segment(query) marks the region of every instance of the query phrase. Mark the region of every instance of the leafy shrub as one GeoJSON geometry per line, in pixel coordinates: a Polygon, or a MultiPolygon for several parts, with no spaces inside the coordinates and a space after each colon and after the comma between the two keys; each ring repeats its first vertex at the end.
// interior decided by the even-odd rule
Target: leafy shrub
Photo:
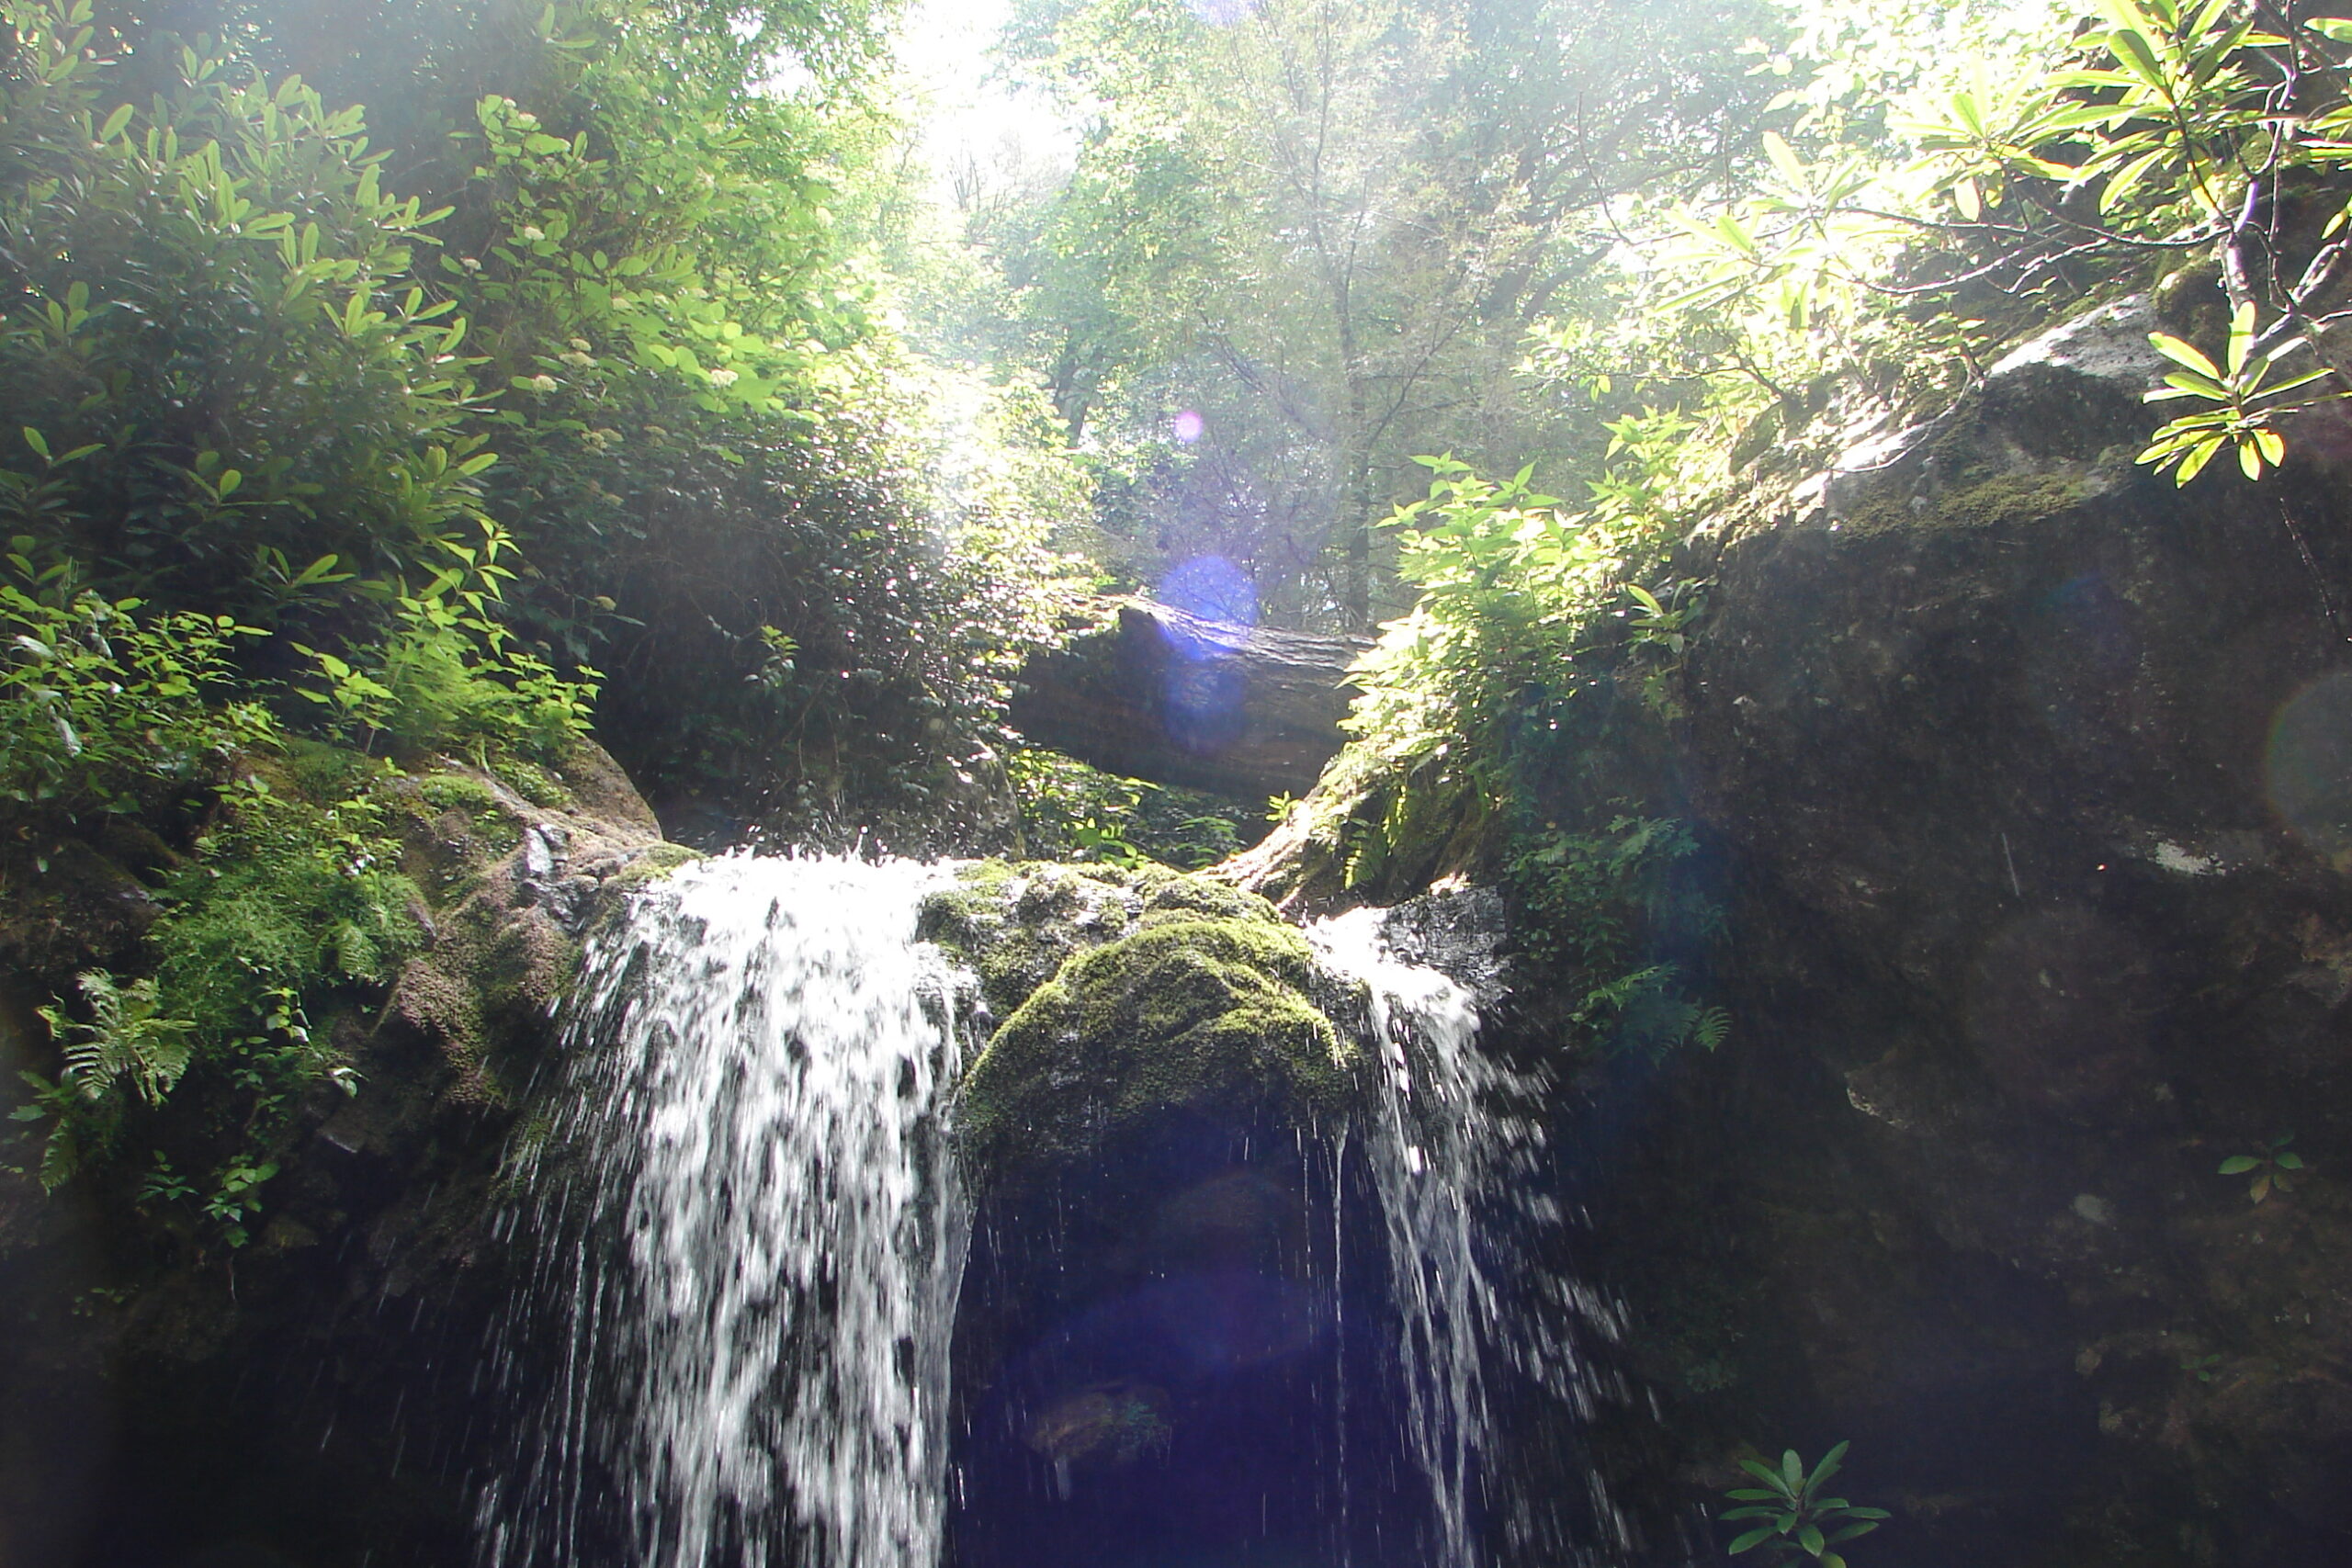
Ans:
{"type": "Polygon", "coordinates": [[[509,570],[496,563],[506,538],[487,522],[481,554],[461,551],[461,565],[442,570],[422,592],[399,594],[394,626],[376,646],[344,656],[305,648],[326,682],[322,687],[300,689],[300,695],[328,710],[330,728],[366,748],[383,739],[398,755],[413,756],[460,749],[486,765],[492,753],[550,760],[588,733],[597,671],[583,669],[582,679],[571,680],[518,643],[492,612],[509,570]]]}
{"type": "Polygon", "coordinates": [[[224,61],[182,51],[176,81],[145,107],[121,101],[118,67],[92,48],[91,0],[9,0],[4,13],[18,40],[0,85],[0,130],[10,154],[0,175],[0,228],[11,276],[0,303],[0,400],[27,429],[31,461],[6,464],[0,496],[42,566],[67,560],[114,592],[267,624],[298,602],[433,571],[441,542],[462,536],[488,457],[463,426],[472,391],[459,351],[467,327],[407,278],[440,215],[384,189],[381,153],[368,152],[357,109],[331,110],[296,80],[266,89],[224,61]]]}
{"type": "Polygon", "coordinates": [[[94,971],[79,976],[78,987],[91,1017],[87,1022],[69,1019],[55,1006],[39,1010],[61,1049],[62,1066],[54,1081],[29,1071],[22,1074],[34,1098],[11,1114],[18,1122],[54,1118],[39,1167],[44,1188],[55,1190],[94,1158],[112,1150],[130,1094],[150,1106],[160,1105],[188,1067],[192,1055],[191,1023],[160,1015],[156,983],[147,978],[121,986],[106,973],[94,971]]]}
{"type": "Polygon", "coordinates": [[[1030,858],[1093,861],[1126,866],[1155,861],[1183,870],[1197,870],[1228,857],[1263,831],[1246,808],[1208,795],[1109,773],[1057,753],[1021,749],[1008,755],[1007,770],[1020,813],[1025,853],[1030,858]]]}
{"type": "Polygon", "coordinates": [[[1875,1530],[1889,1515],[1885,1510],[1853,1506],[1843,1498],[1821,1495],[1826,1483],[1838,1472],[1849,1445],[1840,1441],[1808,1473],[1795,1450],[1786,1450],[1778,1468],[1744,1459],[1741,1467],[1764,1484],[1729,1491],[1726,1496],[1744,1505],[1718,1516],[1724,1523],[1763,1520],[1736,1538],[1726,1550],[1735,1556],[1762,1547],[1767,1560],[1782,1564],[1809,1558],[1822,1568],[1847,1568],[1844,1557],[1830,1548],[1875,1530]]]}
{"type": "Polygon", "coordinates": [[[194,1024],[205,1053],[235,1055],[242,1047],[269,1048],[288,1041],[303,1045],[300,1004],[340,984],[386,981],[422,936],[413,909],[423,908],[420,893],[398,869],[398,845],[385,834],[386,808],[372,790],[322,804],[282,795],[256,774],[230,786],[221,821],[198,842],[197,859],[175,876],[165,892],[168,908],[152,934],[164,1004],[194,1024]]]}
{"type": "MultiPolygon", "coordinates": [[[[219,700],[234,688],[230,652],[237,641],[258,634],[229,617],[184,612],[141,617],[142,602],[83,592],[62,603],[44,602],[9,584],[0,583],[0,813],[19,820],[73,818],[97,813],[131,814],[153,808],[174,793],[205,784],[229,753],[267,741],[277,730],[267,711],[251,700],[219,700]]],[[[13,558],[20,570],[29,565],[19,551],[13,558]]]]}

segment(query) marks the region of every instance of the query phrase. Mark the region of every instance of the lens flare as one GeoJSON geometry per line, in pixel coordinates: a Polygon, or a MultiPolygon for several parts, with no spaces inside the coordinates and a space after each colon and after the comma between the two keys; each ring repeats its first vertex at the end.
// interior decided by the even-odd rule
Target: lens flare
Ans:
{"type": "Polygon", "coordinates": [[[1213,26],[1229,25],[1255,13],[1258,0],[1185,0],[1186,6],[1197,19],[1213,26]]]}
{"type": "MultiPolygon", "coordinates": [[[[1238,630],[1257,624],[1258,604],[1254,581],[1235,563],[1216,555],[1191,558],[1170,571],[1161,581],[1156,592],[1159,601],[1207,621],[1222,623],[1238,630]]],[[[1238,646],[1238,637],[1229,646],[1238,646]]]]}
{"type": "Polygon", "coordinates": [[[2268,801],[2283,821],[2320,854],[2339,863],[2352,857],[2352,671],[2337,671],[2309,685],[2282,706],[2273,723],[2265,754],[2265,784],[2268,801]]]}
{"type": "Polygon", "coordinates": [[[1180,444],[1190,445],[1196,443],[1204,433],[1205,420],[1198,412],[1187,409],[1174,415],[1171,427],[1173,438],[1180,444]]]}

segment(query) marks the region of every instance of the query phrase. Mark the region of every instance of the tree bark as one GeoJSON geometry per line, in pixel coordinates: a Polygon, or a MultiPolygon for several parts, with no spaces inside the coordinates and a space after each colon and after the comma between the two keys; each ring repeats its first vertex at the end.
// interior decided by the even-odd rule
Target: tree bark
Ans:
{"type": "Polygon", "coordinates": [[[1011,721],[1029,740],[1115,773],[1255,802],[1275,793],[1304,794],[1344,740],[1340,726],[1356,692],[1347,671],[1367,639],[1306,635],[1210,621],[1170,606],[1138,599],[1103,601],[1107,618],[1058,650],[1030,660],[1012,705],[1011,721]]]}

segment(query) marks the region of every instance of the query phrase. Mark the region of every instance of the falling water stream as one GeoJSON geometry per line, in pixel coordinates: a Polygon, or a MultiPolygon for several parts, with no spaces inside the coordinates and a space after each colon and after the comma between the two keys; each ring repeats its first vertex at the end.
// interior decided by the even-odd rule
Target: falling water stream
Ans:
{"type": "Polygon", "coordinates": [[[628,919],[591,941],[567,1032],[570,1064],[542,1142],[519,1176],[528,1193],[509,1222],[534,1235],[543,1262],[516,1328],[560,1337],[510,1473],[484,1492],[481,1525],[492,1568],[621,1562],[654,1567],[932,1568],[942,1535],[948,1342],[968,1225],[938,1114],[961,1058],[954,972],[914,931],[921,895],[941,874],[924,866],[826,859],[729,858],[685,869],[635,899],[628,919]]]}
{"type": "MultiPolygon", "coordinates": [[[[946,1511],[949,1351],[970,1223],[949,1150],[945,1104],[964,1055],[968,982],[915,933],[921,898],[945,873],[915,864],[741,857],[700,863],[634,896],[628,916],[592,938],[566,1024],[562,1073],[513,1159],[506,1231],[536,1260],[490,1364],[521,1417],[508,1455],[480,1495],[485,1568],[936,1568],[946,1511]]],[[[1373,1093],[1338,1156],[1360,1157],[1385,1244],[1387,1375],[1404,1455],[1427,1488],[1430,1517],[1411,1561],[1439,1568],[1486,1562],[1496,1359],[1540,1377],[1546,1354],[1572,1379],[1584,1375],[1562,1332],[1507,1333],[1512,1297],[1487,1219],[1540,1148],[1533,1082],[1480,1052],[1474,998],[1453,980],[1391,955],[1375,909],[1317,923],[1309,932],[1327,971],[1363,998],[1373,1093]]],[[[1356,1478],[1340,1473],[1334,1494],[1344,1510],[1356,1478]]]]}

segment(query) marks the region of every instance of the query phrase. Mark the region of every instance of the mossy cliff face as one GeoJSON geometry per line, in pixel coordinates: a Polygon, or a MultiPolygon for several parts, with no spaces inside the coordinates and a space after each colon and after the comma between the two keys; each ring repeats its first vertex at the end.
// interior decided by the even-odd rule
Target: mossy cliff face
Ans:
{"type": "MultiPolygon", "coordinates": [[[[1801,487],[1760,479],[1692,541],[1677,571],[1709,578],[1708,610],[1673,693],[1681,714],[1634,790],[1648,813],[1689,819],[1724,925],[1704,985],[1735,1021],[1721,1050],[1603,1061],[1518,998],[1489,1018],[1488,1044],[1547,1055],[1574,1078],[1554,1146],[1578,1151],[1569,1198],[1594,1224],[1563,1267],[1620,1292],[1630,1319],[1622,1353],[1662,1405],[1611,1426],[1589,1450],[1667,1540],[1675,1516],[1739,1483],[1739,1448],[1855,1446],[1840,1488],[1896,1516],[1857,1551],[1922,1568],[2335,1568],[2352,1560],[2352,425],[2332,412],[2302,420],[2286,468],[2256,486],[2217,465],[2185,491],[2132,462],[2161,414],[2141,400],[2163,372],[2145,305],[2121,300],[2019,349],[1948,413],[1858,449],[1801,487]],[[2255,1203],[2252,1173],[2219,1169],[2290,1133],[2306,1169],[2255,1203]]],[[[1336,896],[1335,850],[1291,834],[1228,870],[1297,906],[1336,896]]],[[[1365,795],[1345,760],[1322,786],[1328,814],[1365,795]]],[[[1432,827],[1404,858],[1432,857],[1463,825],[1432,827]]],[[[1505,1448],[1536,1455],[1545,1434],[1525,1431],[1505,1448]]]]}
{"type": "MultiPolygon", "coordinates": [[[[354,1094],[320,1082],[292,1105],[264,1153],[277,1166],[245,1245],[232,1249],[197,1217],[135,1199],[138,1173],[91,1172],[47,1197],[28,1177],[0,1177],[0,1561],[35,1564],[133,1562],[449,1563],[469,1556],[471,1500],[453,1437],[467,1428],[474,1359],[507,1281],[488,1234],[516,1099],[550,1045],[549,1008],[572,972],[580,936],[620,904],[619,892],[690,857],[671,844],[609,758],[582,747],[555,769],[498,774],[453,761],[416,767],[379,786],[382,824],[414,899],[401,918],[407,956],[379,983],[351,982],[311,999],[311,1026],[356,1074],[354,1094]]],[[[137,974],[159,886],[195,852],[118,834],[62,860],[0,921],[0,1043],[9,1066],[47,1066],[48,1043],[29,1011],[89,967],[137,974]]],[[[275,795],[299,805],[371,763],[323,750],[250,761],[275,795]]],[[[198,950],[234,952],[234,931],[225,929],[198,950]]]]}
{"type": "Polygon", "coordinates": [[[1033,1176],[1097,1156],[1116,1137],[1170,1112],[1207,1112],[1301,1124],[1344,1116],[1354,1095],[1361,1054],[1315,1002],[1312,956],[1304,940],[1262,898],[1158,867],[1137,872],[986,863],[930,902],[923,931],[976,965],[989,1009],[1006,1010],[960,1088],[956,1113],[968,1168],[983,1184],[1033,1176]]]}
{"type": "Polygon", "coordinates": [[[1722,1057],[1679,1064],[1677,1095],[1654,1099],[1641,1179],[1740,1239],[1682,1283],[1735,1271],[1760,1287],[1744,1332],[1786,1370],[1690,1402],[1749,1405],[1739,1423],[1851,1438],[1924,1562],[2325,1565],[2352,1556],[2352,528],[2337,423],[2301,431],[2296,462],[2259,487],[2216,468],[2184,491],[2132,463],[2155,417],[2139,400],[2158,372],[2144,308],[2126,300],[2030,344],[1945,419],[1862,454],[1732,537],[1716,565],[1715,610],[1686,668],[1685,788],[1727,863],[1734,1040],[1722,1057]],[[2257,1205],[2218,1165],[2291,1131],[2314,1179],[2257,1205]]]}

